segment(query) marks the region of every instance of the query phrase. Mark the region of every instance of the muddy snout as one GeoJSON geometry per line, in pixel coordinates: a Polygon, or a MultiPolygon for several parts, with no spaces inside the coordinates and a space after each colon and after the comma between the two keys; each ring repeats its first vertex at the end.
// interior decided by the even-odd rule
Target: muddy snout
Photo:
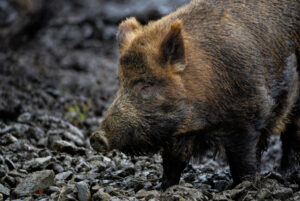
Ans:
{"type": "Polygon", "coordinates": [[[97,131],[92,134],[90,138],[90,143],[93,149],[98,152],[107,152],[109,150],[109,146],[107,138],[106,139],[104,131],[100,131],[102,130],[98,131],[97,131]]]}

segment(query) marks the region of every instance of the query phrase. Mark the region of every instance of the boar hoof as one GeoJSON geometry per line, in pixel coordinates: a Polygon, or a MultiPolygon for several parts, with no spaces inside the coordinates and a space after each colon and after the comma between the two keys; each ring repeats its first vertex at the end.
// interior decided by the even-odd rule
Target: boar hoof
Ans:
{"type": "Polygon", "coordinates": [[[97,131],[93,133],[90,138],[90,143],[93,149],[98,152],[104,152],[108,151],[109,147],[108,145],[108,141],[106,137],[104,136],[104,132],[102,131],[97,131]]]}

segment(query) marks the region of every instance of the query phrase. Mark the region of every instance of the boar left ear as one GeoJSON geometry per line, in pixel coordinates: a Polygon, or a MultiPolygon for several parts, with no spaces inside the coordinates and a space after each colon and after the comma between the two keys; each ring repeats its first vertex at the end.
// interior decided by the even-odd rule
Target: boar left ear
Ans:
{"type": "Polygon", "coordinates": [[[143,26],[133,17],[130,17],[123,21],[119,26],[119,28],[117,34],[117,40],[119,44],[120,49],[121,49],[127,45],[129,45],[136,35],[136,30],[137,30],[143,26]]]}
{"type": "Polygon", "coordinates": [[[174,71],[180,71],[184,70],[185,66],[185,56],[184,43],[182,33],[182,25],[181,21],[177,19],[176,21],[171,24],[169,32],[167,34],[163,40],[162,44],[161,45],[161,54],[162,58],[161,58],[163,63],[168,63],[175,67],[174,71]]]}

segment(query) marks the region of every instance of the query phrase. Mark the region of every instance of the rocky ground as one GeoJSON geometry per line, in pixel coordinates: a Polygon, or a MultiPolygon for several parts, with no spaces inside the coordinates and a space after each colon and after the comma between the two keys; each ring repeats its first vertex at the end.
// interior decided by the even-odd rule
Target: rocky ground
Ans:
{"type": "Polygon", "coordinates": [[[128,1],[120,0],[105,1],[101,0],[51,0],[0,0],[0,200],[115,200],[216,200],[220,201],[235,200],[300,200],[300,174],[296,175],[290,182],[284,181],[280,175],[272,171],[277,167],[280,156],[280,144],[277,136],[272,139],[269,151],[263,157],[263,173],[257,176],[254,182],[245,181],[234,188],[229,188],[231,180],[227,164],[217,157],[214,161],[210,153],[200,161],[193,162],[186,168],[179,185],[173,187],[162,193],[160,189],[160,178],[162,174],[161,158],[159,154],[149,157],[129,157],[117,151],[113,151],[106,155],[97,154],[90,147],[88,137],[97,127],[105,110],[111,101],[118,85],[116,72],[118,53],[115,37],[118,23],[127,16],[134,15],[143,23],[160,17],[187,1],[156,0],[144,1],[132,0],[128,1]]]}

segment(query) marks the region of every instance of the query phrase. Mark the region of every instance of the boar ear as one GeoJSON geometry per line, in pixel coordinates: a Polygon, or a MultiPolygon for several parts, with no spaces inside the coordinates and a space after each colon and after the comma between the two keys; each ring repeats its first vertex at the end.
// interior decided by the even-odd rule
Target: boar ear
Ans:
{"type": "Polygon", "coordinates": [[[125,46],[129,44],[134,38],[136,34],[136,29],[137,31],[140,27],[141,29],[141,24],[135,19],[137,18],[131,17],[129,18],[128,18],[122,22],[121,23],[119,26],[119,28],[117,34],[117,38],[119,45],[120,49],[121,49],[125,46]]]}
{"type": "Polygon", "coordinates": [[[184,43],[182,33],[182,25],[181,21],[177,19],[176,21],[171,24],[169,32],[167,34],[163,40],[161,47],[162,62],[164,63],[168,63],[175,67],[175,71],[180,71],[184,70],[185,66],[185,56],[184,43]]]}

